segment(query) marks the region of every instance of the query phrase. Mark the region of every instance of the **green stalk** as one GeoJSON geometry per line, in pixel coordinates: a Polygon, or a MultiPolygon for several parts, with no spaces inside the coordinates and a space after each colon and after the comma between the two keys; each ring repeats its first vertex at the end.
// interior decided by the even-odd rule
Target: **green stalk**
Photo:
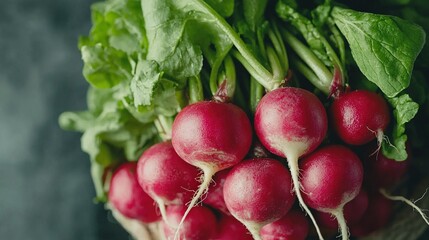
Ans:
{"type": "Polygon", "coordinates": [[[250,106],[252,113],[255,113],[256,109],[256,108],[264,93],[264,89],[262,85],[257,82],[252,76],[250,79],[250,106]]]}
{"type": "Polygon", "coordinates": [[[215,95],[216,92],[219,84],[218,81],[219,70],[222,65],[222,64],[227,53],[226,51],[225,54],[223,54],[217,57],[213,64],[211,69],[209,82],[210,88],[212,95],[215,95]]]}
{"type": "Polygon", "coordinates": [[[193,103],[198,102],[204,100],[203,88],[200,77],[198,76],[193,76],[195,77],[191,77],[188,79],[189,97],[189,103],[193,103]]]}
{"type": "Polygon", "coordinates": [[[344,65],[346,61],[345,44],[341,34],[338,29],[333,22],[334,21],[329,20],[328,23],[329,28],[333,34],[333,38],[334,38],[336,45],[337,43],[337,48],[339,49],[340,61],[339,59],[340,63],[339,65],[342,76],[343,81],[346,75],[345,71],[345,67],[344,65]]]}
{"type": "Polygon", "coordinates": [[[287,72],[289,68],[289,66],[286,49],[284,45],[283,40],[280,33],[278,28],[274,21],[271,22],[273,22],[272,27],[268,32],[268,36],[270,39],[272,43],[278,57],[283,68],[287,72]]]}
{"type": "MultiPolygon", "coordinates": [[[[230,39],[239,52],[247,62],[247,67],[251,66],[252,71],[251,73],[259,83],[269,90],[272,90],[278,87],[282,79],[275,79],[271,73],[264,67],[252,53],[245,44],[240,37],[224,19],[213,9],[202,0],[192,0],[199,8],[199,10],[209,15],[214,19],[213,23],[217,24],[218,26],[230,39]]],[[[250,72],[248,68],[245,66],[248,71],[250,72]]]]}
{"type": "Polygon", "coordinates": [[[156,127],[160,137],[161,137],[162,141],[166,141],[171,139],[172,134],[172,130],[173,118],[171,117],[167,117],[163,115],[157,115],[157,117],[154,121],[155,127],[156,127]]]}
{"type": "Polygon", "coordinates": [[[232,98],[234,95],[236,87],[236,74],[234,62],[231,56],[227,55],[224,60],[225,76],[225,78],[227,82],[227,91],[228,97],[232,98]]]}
{"type": "Polygon", "coordinates": [[[319,79],[317,86],[322,92],[329,92],[330,87],[332,82],[333,75],[320,59],[306,46],[294,36],[284,29],[282,31],[283,36],[287,42],[298,56],[303,60],[319,79]]]}
{"type": "Polygon", "coordinates": [[[267,55],[268,61],[270,64],[272,73],[275,78],[282,79],[282,83],[281,81],[282,84],[286,73],[276,53],[272,47],[271,46],[267,46],[266,51],[267,49],[267,55]]]}
{"type": "Polygon", "coordinates": [[[295,57],[292,57],[292,63],[297,70],[305,77],[317,88],[327,95],[329,94],[330,88],[330,87],[323,83],[318,76],[316,76],[314,72],[303,62],[299,59],[295,57]]]}

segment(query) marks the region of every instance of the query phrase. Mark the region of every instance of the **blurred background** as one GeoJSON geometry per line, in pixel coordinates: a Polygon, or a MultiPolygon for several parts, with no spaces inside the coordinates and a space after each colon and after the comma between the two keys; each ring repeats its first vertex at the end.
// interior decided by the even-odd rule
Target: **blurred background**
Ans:
{"type": "Polygon", "coordinates": [[[1,239],[16,240],[28,239],[61,240],[129,239],[121,227],[115,223],[101,205],[95,205],[92,200],[95,195],[90,177],[88,156],[80,150],[80,133],[62,131],[57,124],[58,115],[65,110],[82,110],[86,108],[85,100],[87,85],[81,74],[82,64],[77,45],[78,36],[88,34],[90,27],[90,8],[91,0],[42,0],[38,1],[24,0],[0,0],[0,233],[1,239]]]}

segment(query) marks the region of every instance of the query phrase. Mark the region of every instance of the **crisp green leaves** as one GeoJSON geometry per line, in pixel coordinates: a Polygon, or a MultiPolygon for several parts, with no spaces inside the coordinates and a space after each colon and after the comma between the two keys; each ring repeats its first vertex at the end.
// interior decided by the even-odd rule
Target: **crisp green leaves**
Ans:
{"type": "Polygon", "coordinates": [[[246,0],[242,2],[243,6],[243,8],[244,18],[247,23],[252,31],[256,33],[257,26],[258,28],[265,19],[263,18],[266,8],[268,1],[269,0],[246,0]]]}
{"type": "MultiPolygon", "coordinates": [[[[282,1],[279,1],[276,6],[276,10],[279,17],[288,22],[300,32],[310,48],[317,57],[328,67],[341,66],[343,65],[339,60],[336,54],[325,37],[323,35],[310,19],[307,18],[292,7],[282,1]]],[[[319,8],[326,11],[330,11],[328,6],[323,8],[319,8]]],[[[319,11],[323,12],[322,10],[319,11]]]]}
{"type": "Polygon", "coordinates": [[[212,58],[217,55],[212,52],[211,48],[215,48],[217,52],[224,52],[230,48],[232,44],[229,39],[217,24],[212,23],[217,20],[204,12],[200,11],[199,7],[192,0],[178,1],[168,0],[164,1],[152,0],[142,1],[143,16],[144,15],[149,45],[147,59],[157,61],[160,66],[160,70],[164,72],[166,76],[176,80],[180,84],[184,84],[187,78],[195,76],[199,74],[202,68],[203,60],[203,51],[208,58],[212,58]]]}
{"type": "Polygon", "coordinates": [[[353,57],[361,71],[369,80],[373,82],[389,97],[393,97],[409,86],[414,63],[425,42],[425,34],[422,28],[412,23],[393,16],[380,15],[369,13],[358,12],[353,10],[336,7],[331,11],[336,24],[349,43],[353,57]]]}
{"type": "Polygon", "coordinates": [[[123,157],[128,160],[136,160],[141,154],[143,150],[154,143],[154,141],[158,141],[156,128],[152,122],[142,123],[135,119],[122,104],[121,96],[116,94],[116,89],[102,89],[90,88],[87,97],[89,110],[81,112],[66,112],[61,115],[59,119],[60,126],[65,129],[83,132],[81,140],[81,149],[88,154],[90,158],[93,172],[93,181],[96,188],[97,199],[101,201],[105,200],[104,184],[102,178],[104,169],[117,163],[123,157]]]}
{"type": "Polygon", "coordinates": [[[393,108],[394,124],[393,130],[388,142],[383,142],[382,149],[383,155],[391,159],[398,161],[402,161],[407,159],[406,143],[408,138],[405,132],[405,124],[412,120],[418,112],[419,105],[410,98],[408,94],[403,94],[403,95],[389,99],[389,102],[393,108]]]}
{"type": "Polygon", "coordinates": [[[134,76],[131,81],[130,86],[134,101],[135,108],[141,105],[150,105],[151,103],[153,93],[156,85],[161,78],[162,74],[159,70],[158,64],[154,61],[150,61],[141,59],[137,64],[136,69],[134,76]]]}
{"type": "MultiPolygon", "coordinates": [[[[223,17],[229,17],[233,14],[235,5],[235,0],[206,0],[204,1],[208,4],[217,12],[223,17]]],[[[262,0],[258,0],[260,1],[262,0]]]]}
{"type": "Polygon", "coordinates": [[[145,56],[147,49],[147,43],[142,14],[139,0],[110,0],[92,5],[92,19],[93,25],[89,37],[82,37],[79,43],[84,63],[83,74],[89,83],[98,88],[110,88],[130,79],[132,76],[132,64],[129,62],[141,55],[145,56]]]}
{"type": "Polygon", "coordinates": [[[84,63],[83,74],[89,83],[98,88],[110,88],[131,77],[131,67],[127,60],[127,56],[122,52],[110,47],[104,47],[100,44],[97,44],[93,46],[83,46],[81,49],[82,58],[84,63]]]}

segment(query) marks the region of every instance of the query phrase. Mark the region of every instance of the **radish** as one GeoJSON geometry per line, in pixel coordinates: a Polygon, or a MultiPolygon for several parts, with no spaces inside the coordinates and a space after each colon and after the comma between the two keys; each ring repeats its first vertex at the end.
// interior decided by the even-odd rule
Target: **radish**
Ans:
{"type": "MultiPolygon", "coordinates": [[[[370,155],[366,162],[366,181],[369,188],[374,191],[378,191],[385,197],[393,201],[401,201],[413,208],[419,213],[428,226],[429,224],[429,220],[425,213],[413,202],[406,198],[402,196],[394,196],[388,193],[386,189],[387,188],[391,187],[402,179],[407,172],[409,167],[409,157],[403,161],[396,161],[392,159],[389,159],[382,154],[377,152],[377,156],[370,155]]],[[[410,154],[407,147],[408,157],[410,154]]]]}
{"type": "Polygon", "coordinates": [[[390,117],[389,108],[384,98],[376,93],[365,90],[358,90],[342,94],[334,100],[330,108],[330,119],[332,127],[340,138],[349,145],[362,145],[376,138],[380,146],[384,136],[384,132],[390,121],[390,117]]]}
{"type": "Polygon", "coordinates": [[[309,223],[307,219],[304,214],[300,211],[295,210],[291,210],[282,218],[272,223],[266,225],[262,228],[260,232],[263,240],[276,240],[280,239],[291,240],[305,240],[309,232],[309,223]]]}
{"type": "Polygon", "coordinates": [[[291,172],[294,189],[300,204],[310,217],[316,229],[320,239],[323,239],[318,226],[311,212],[302,199],[300,190],[298,158],[315,150],[323,140],[327,131],[327,116],[324,107],[318,98],[313,94],[306,90],[298,88],[287,87],[274,90],[268,93],[260,100],[255,113],[254,124],[257,136],[263,145],[271,152],[275,154],[286,158],[291,172]]]}
{"type": "MultiPolygon", "coordinates": [[[[212,211],[209,208],[201,206],[197,206],[192,208],[188,216],[182,224],[177,237],[181,240],[203,240],[212,239],[217,229],[217,224],[216,217],[212,211]]],[[[169,224],[162,222],[162,228],[166,239],[170,239],[176,234],[175,229],[179,224],[183,215],[187,209],[187,207],[183,205],[172,205],[167,207],[166,213],[169,224]]]]}
{"type": "Polygon", "coordinates": [[[176,153],[170,141],[156,144],[145,151],[140,158],[137,165],[137,174],[139,183],[143,190],[157,202],[159,208],[164,221],[166,221],[165,210],[165,205],[184,205],[191,200],[195,190],[197,189],[199,184],[197,180],[200,171],[195,167],[182,160],[176,153]]]}
{"type": "Polygon", "coordinates": [[[382,228],[387,225],[387,224],[391,218],[392,213],[393,209],[393,202],[378,193],[374,194],[376,195],[369,196],[369,201],[368,208],[365,213],[363,217],[358,224],[352,225],[350,226],[350,230],[353,236],[360,237],[366,236],[372,232],[382,228]]]}
{"type": "Polygon", "coordinates": [[[198,190],[191,201],[178,227],[178,232],[184,220],[192,207],[194,207],[197,201],[208,188],[213,175],[217,172],[235,165],[243,159],[249,150],[252,142],[252,130],[250,122],[244,111],[235,105],[228,103],[213,101],[202,101],[186,106],[176,117],[173,123],[172,130],[172,143],[175,150],[180,157],[190,164],[199,168],[203,171],[202,182],[198,190]]]}
{"type": "MultiPolygon", "coordinates": [[[[344,205],[344,217],[348,225],[357,224],[363,216],[368,207],[368,193],[364,190],[362,188],[358,195],[351,201],[344,205]]],[[[323,212],[316,212],[316,218],[321,225],[327,228],[334,229],[338,229],[338,223],[335,219],[331,214],[323,212]]]]}
{"type": "Polygon", "coordinates": [[[225,169],[215,174],[213,178],[213,182],[210,184],[206,197],[204,198],[202,202],[218,210],[227,215],[231,215],[226,206],[223,194],[223,186],[230,169],[225,169]]]}
{"type": "Polygon", "coordinates": [[[363,179],[363,167],[361,162],[357,155],[349,149],[343,146],[337,145],[332,145],[319,149],[301,161],[301,165],[302,177],[301,182],[304,192],[303,199],[307,205],[319,211],[329,213],[335,216],[340,227],[342,239],[348,239],[348,231],[345,219],[343,213],[344,205],[354,199],[360,191],[363,179]]]}
{"type": "Polygon", "coordinates": [[[291,177],[289,171],[279,161],[266,158],[261,158],[248,161],[244,161],[232,168],[225,181],[223,190],[225,202],[228,209],[233,216],[245,225],[252,235],[255,240],[261,239],[259,231],[265,225],[281,218],[289,211],[293,204],[295,199],[291,190],[291,177]]]}
{"type": "Polygon", "coordinates": [[[115,209],[119,211],[125,217],[133,219],[137,219],[145,223],[149,223],[159,221],[160,217],[155,206],[154,200],[142,190],[138,183],[136,172],[136,162],[127,162],[119,166],[114,172],[111,179],[108,195],[109,201],[115,209]]]}
{"type": "MultiPolygon", "coordinates": [[[[392,159],[386,158],[382,153],[378,152],[375,154],[369,154],[364,158],[365,172],[365,180],[369,188],[377,190],[380,188],[387,188],[391,187],[399,182],[404,176],[407,172],[409,168],[409,158],[403,161],[396,161],[392,159]]],[[[409,152],[407,156],[410,156],[409,152]]]]}
{"type": "Polygon", "coordinates": [[[218,226],[218,231],[213,239],[218,240],[253,240],[252,236],[248,231],[244,225],[235,218],[233,216],[227,215],[222,215],[221,219],[218,226]]]}

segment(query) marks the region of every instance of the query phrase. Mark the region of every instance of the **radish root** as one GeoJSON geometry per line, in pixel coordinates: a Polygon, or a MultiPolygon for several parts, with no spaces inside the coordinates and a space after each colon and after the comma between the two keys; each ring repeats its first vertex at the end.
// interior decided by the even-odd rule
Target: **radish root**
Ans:
{"type": "Polygon", "coordinates": [[[296,157],[290,157],[292,158],[287,158],[289,167],[290,168],[293,184],[295,191],[297,197],[301,207],[303,208],[310,218],[316,230],[320,240],[324,239],[317,223],[311,212],[307,206],[304,202],[302,198],[301,191],[301,187],[299,179],[299,175],[298,158],[296,157]]]}
{"type": "Polygon", "coordinates": [[[207,191],[212,179],[212,178],[216,171],[215,171],[210,167],[200,167],[203,171],[203,180],[196,193],[193,197],[191,201],[178,226],[175,232],[174,236],[174,240],[178,240],[180,235],[179,233],[184,221],[191,210],[197,203],[197,202],[202,195],[207,191]]]}
{"type": "Polygon", "coordinates": [[[260,234],[260,231],[262,227],[260,224],[250,223],[243,223],[249,231],[251,234],[254,240],[262,240],[262,238],[260,234]]]}
{"type": "Polygon", "coordinates": [[[343,206],[342,206],[337,210],[332,212],[332,213],[335,217],[338,223],[339,227],[339,229],[341,233],[342,240],[348,240],[349,238],[349,233],[345,218],[344,217],[343,210],[343,206]]]}
{"type": "Polygon", "coordinates": [[[163,200],[158,198],[159,199],[154,199],[156,202],[160,211],[161,216],[163,221],[170,227],[174,226],[169,222],[169,221],[167,217],[166,211],[166,207],[164,202],[163,200]]]}
{"type": "MultiPolygon", "coordinates": [[[[422,209],[418,207],[415,203],[408,199],[402,196],[393,196],[387,193],[388,192],[384,189],[381,189],[379,190],[382,195],[388,199],[392,200],[393,201],[401,201],[407,204],[416,210],[421,216],[426,223],[428,225],[429,225],[429,221],[427,216],[426,215],[422,210],[422,209]]],[[[420,198],[421,199],[423,196],[420,198]]]]}

